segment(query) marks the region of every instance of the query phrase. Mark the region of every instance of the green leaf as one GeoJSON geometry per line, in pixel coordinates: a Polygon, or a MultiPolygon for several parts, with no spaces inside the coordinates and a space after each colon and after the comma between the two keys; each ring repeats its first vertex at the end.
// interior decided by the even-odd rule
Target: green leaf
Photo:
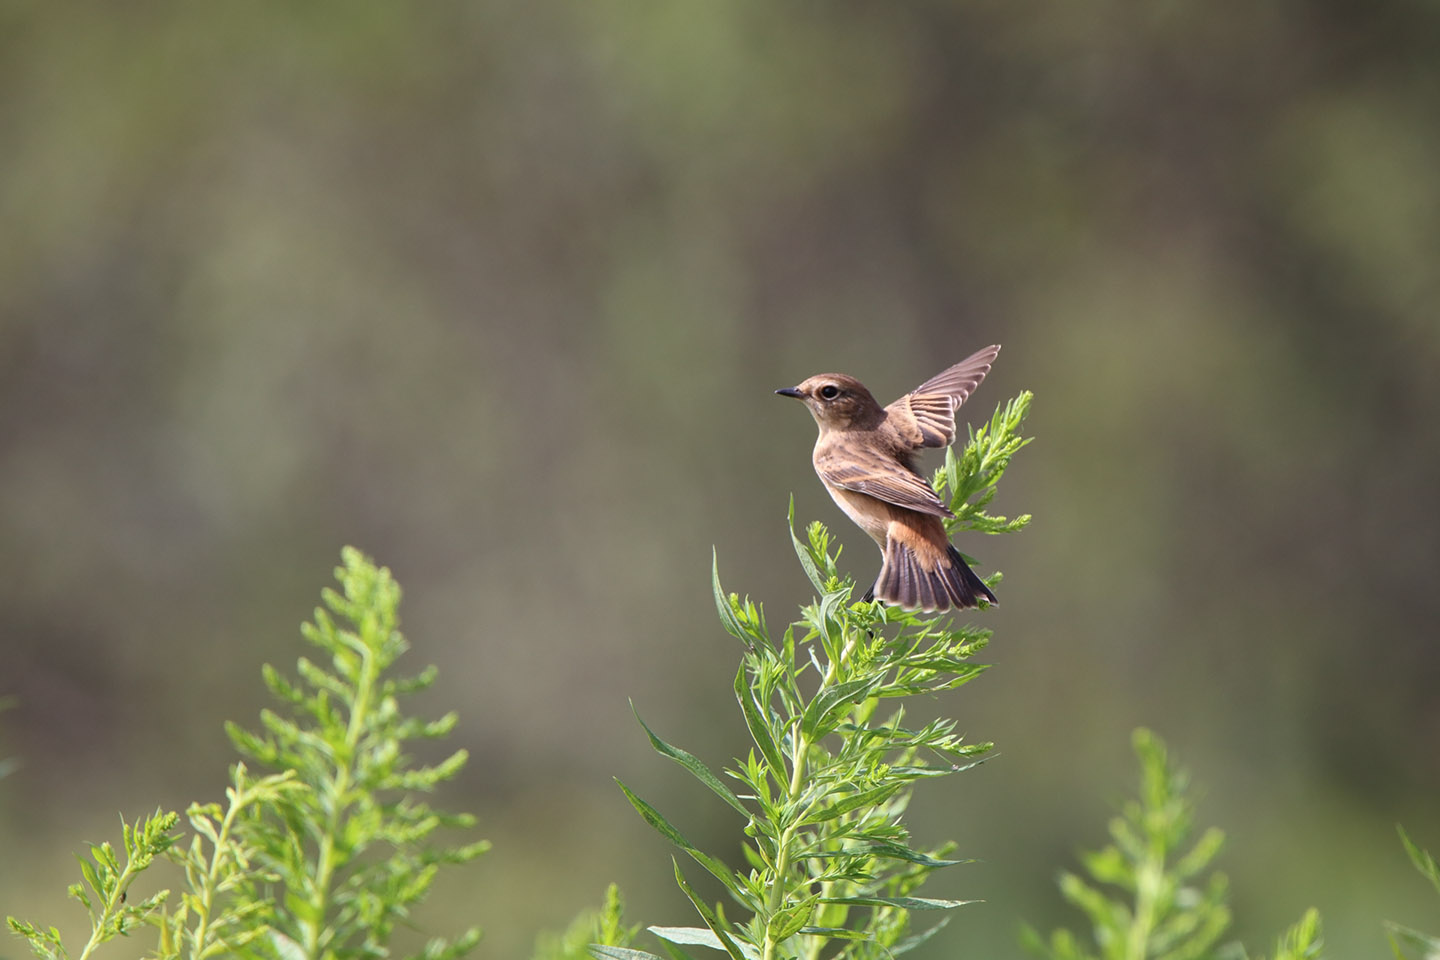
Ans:
{"type": "Polygon", "coordinates": [[[945,917],[927,929],[896,944],[890,951],[892,957],[906,953],[927,942],[945,927],[949,921],[949,917],[945,917]]]}
{"type": "Polygon", "coordinates": [[[771,942],[780,943],[797,933],[808,924],[812,917],[818,898],[812,896],[781,910],[771,917],[767,931],[767,937],[771,942]]]}
{"type": "Polygon", "coordinates": [[[937,868],[972,862],[974,860],[952,860],[937,858],[917,851],[898,843],[890,842],[871,842],[861,847],[861,851],[873,856],[913,863],[926,867],[937,868]]]}
{"type": "Polygon", "coordinates": [[[800,823],[809,824],[825,822],[862,807],[876,806],[886,800],[904,787],[905,783],[891,783],[870,790],[857,793],[808,814],[800,819],[800,823]]]}
{"type": "Polygon", "coordinates": [[[790,499],[788,515],[790,535],[795,552],[808,578],[817,591],[824,593],[825,589],[826,578],[815,564],[807,546],[801,542],[794,532],[794,501],[793,494],[790,499]]]}
{"type": "Polygon", "coordinates": [[[713,930],[707,927],[675,927],[651,926],[647,929],[656,936],[673,943],[704,946],[719,951],[724,951],[725,947],[713,930]]]}
{"type": "Polygon", "coordinates": [[[681,871],[678,862],[672,861],[678,885],[700,914],[707,925],[733,960],[755,960],[757,954],[753,949],[747,952],[731,937],[721,924],[717,916],[693,890],[681,871]]]}
{"type": "Polygon", "coordinates": [[[700,850],[689,841],[652,806],[635,794],[621,780],[615,780],[633,806],[646,822],[674,845],[688,854],[733,892],[740,893],[740,888],[728,867],[720,860],[700,850]]]}
{"type": "Polygon", "coordinates": [[[1397,825],[1397,829],[1403,845],[1413,865],[1435,888],[1440,894],[1440,866],[1432,856],[1413,842],[1403,828],[1397,825]]]}
{"type": "Polygon", "coordinates": [[[703,762],[683,749],[673,746],[657,736],[642,719],[631,700],[632,712],[648,736],[652,746],[658,753],[671,759],[678,763],[729,805],[748,819],[752,815],[744,805],[708,768],[703,762]]]}
{"type": "Polygon", "coordinates": [[[1218,854],[1224,843],[1225,834],[1217,828],[1212,827],[1205,832],[1188,854],[1178,860],[1172,870],[1178,878],[1188,878],[1197,874],[1207,868],[1218,854]]]}
{"type": "Polygon", "coordinates": [[[1440,954],[1440,939],[1406,926],[1385,920],[1384,924],[1395,955],[1400,960],[1431,960],[1440,954]]]}
{"type": "Polygon", "coordinates": [[[777,784],[784,784],[787,769],[783,758],[758,704],[754,701],[751,688],[747,682],[747,673],[743,662],[735,679],[733,687],[748,729],[762,756],[765,760],[777,784]]]}
{"type": "Polygon", "coordinates": [[[824,688],[807,704],[801,718],[801,730],[806,737],[813,740],[829,732],[831,718],[843,705],[867,699],[870,692],[884,680],[884,675],[878,673],[871,676],[845,682],[824,688]]]}
{"type": "Polygon", "coordinates": [[[840,927],[825,927],[813,926],[802,928],[800,932],[808,935],[821,936],[833,939],[860,940],[870,941],[874,939],[873,934],[865,930],[856,930],[840,927]]]}
{"type": "Polygon", "coordinates": [[[80,866],[82,876],[86,883],[97,895],[103,899],[109,895],[95,868],[89,860],[76,854],[76,858],[80,866]]]}
{"type": "Polygon", "coordinates": [[[279,960],[307,960],[305,952],[302,946],[294,940],[278,930],[272,929],[268,933],[272,949],[279,960]]]}
{"type": "Polygon", "coordinates": [[[751,642],[747,636],[745,630],[736,617],[727,596],[724,592],[718,574],[718,555],[712,547],[712,586],[717,610],[726,632],[748,644],[751,642]]]}
{"type": "Polygon", "coordinates": [[[850,905],[865,906],[895,907],[910,910],[947,910],[966,905],[983,902],[979,900],[952,900],[906,897],[838,897],[836,898],[821,898],[821,902],[850,905]]]}
{"type": "Polygon", "coordinates": [[[657,955],[636,949],[598,944],[590,944],[587,948],[590,954],[598,960],[664,960],[657,955]]]}

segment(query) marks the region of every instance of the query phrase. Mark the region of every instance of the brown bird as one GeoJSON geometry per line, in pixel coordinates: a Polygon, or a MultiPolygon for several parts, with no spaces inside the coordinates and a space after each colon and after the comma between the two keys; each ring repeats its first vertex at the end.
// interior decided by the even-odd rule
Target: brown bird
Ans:
{"type": "Polygon", "coordinates": [[[984,379],[1001,347],[993,345],[950,367],[883,409],[858,379],[842,374],[821,374],[775,393],[804,401],[820,428],[812,459],[821,481],[839,507],[879,545],[883,559],[879,575],[865,600],[879,599],[905,608],[931,612],[978,607],[980,598],[993,605],[998,600],[950,543],[941,521],[954,516],[914,464],[915,452],[921,448],[950,446],[956,436],[955,412],[984,379]]]}

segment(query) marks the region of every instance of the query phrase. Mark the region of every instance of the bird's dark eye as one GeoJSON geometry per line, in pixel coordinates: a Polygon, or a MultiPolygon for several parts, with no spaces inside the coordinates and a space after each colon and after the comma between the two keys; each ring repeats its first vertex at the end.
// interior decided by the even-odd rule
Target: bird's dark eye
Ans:
{"type": "Polygon", "coordinates": [[[820,391],[820,396],[826,400],[832,400],[839,396],[840,392],[839,388],[833,385],[825,385],[820,391]]]}

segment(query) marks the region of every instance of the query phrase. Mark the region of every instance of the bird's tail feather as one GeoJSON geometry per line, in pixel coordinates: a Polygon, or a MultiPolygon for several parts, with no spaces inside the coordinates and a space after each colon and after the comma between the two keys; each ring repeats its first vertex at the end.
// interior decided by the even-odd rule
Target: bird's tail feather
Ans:
{"type": "Polygon", "coordinates": [[[887,541],[881,571],[871,592],[879,599],[905,608],[933,612],[942,612],[949,609],[978,608],[980,599],[993,606],[998,602],[992,592],[971,569],[953,546],[948,547],[947,563],[938,564],[934,570],[927,571],[909,546],[892,538],[887,541]]]}

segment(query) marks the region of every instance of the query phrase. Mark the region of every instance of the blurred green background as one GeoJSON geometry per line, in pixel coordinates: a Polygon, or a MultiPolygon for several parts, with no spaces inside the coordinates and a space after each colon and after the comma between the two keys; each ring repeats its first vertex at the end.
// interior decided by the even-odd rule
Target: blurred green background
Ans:
{"type": "Polygon", "coordinates": [[[477,811],[495,852],[442,881],[427,922],[487,927],[482,956],[513,958],[619,880],[636,921],[692,924],[663,845],[610,782],[618,774],[709,848],[734,856],[738,825],[726,807],[648,749],[626,700],[662,735],[719,766],[743,745],[730,687],[738,651],[715,621],[708,580],[712,544],[727,586],[766,601],[774,624],[810,595],[784,531],[787,498],[840,533],[857,578],[872,577],[879,558],[830,503],[809,468],[814,425],[772,389],[830,369],[857,374],[885,401],[991,341],[1006,349],[967,411],[975,421],[1023,387],[1037,392],[1032,444],[1017,460],[995,507],[1037,518],[1021,536],[959,542],[985,569],[1005,569],[988,675],[934,705],[1000,754],[973,773],[920,790],[912,830],[984,861],[937,876],[932,895],[986,899],[960,912],[925,956],[1014,956],[1017,924],[1071,922],[1052,883],[1134,786],[1128,731],[1150,724],[1205,786],[1200,819],[1226,829],[1238,933],[1257,951],[1311,903],[1322,908],[1334,957],[1385,956],[1382,917],[1440,931],[1440,905],[1405,860],[1393,824],[1440,848],[1440,7],[1431,0],[1371,3],[1017,2],[438,3],[434,4],[89,2],[0,4],[0,692],[18,700],[0,719],[0,753],[24,764],[0,785],[0,913],[75,922],[62,897],[83,841],[116,837],[117,817],[219,796],[232,755],[220,726],[263,707],[260,664],[292,665],[304,620],[346,542],[390,565],[405,588],[412,663],[442,669],[425,712],[459,708],[471,763],[449,805],[477,811]]]}

